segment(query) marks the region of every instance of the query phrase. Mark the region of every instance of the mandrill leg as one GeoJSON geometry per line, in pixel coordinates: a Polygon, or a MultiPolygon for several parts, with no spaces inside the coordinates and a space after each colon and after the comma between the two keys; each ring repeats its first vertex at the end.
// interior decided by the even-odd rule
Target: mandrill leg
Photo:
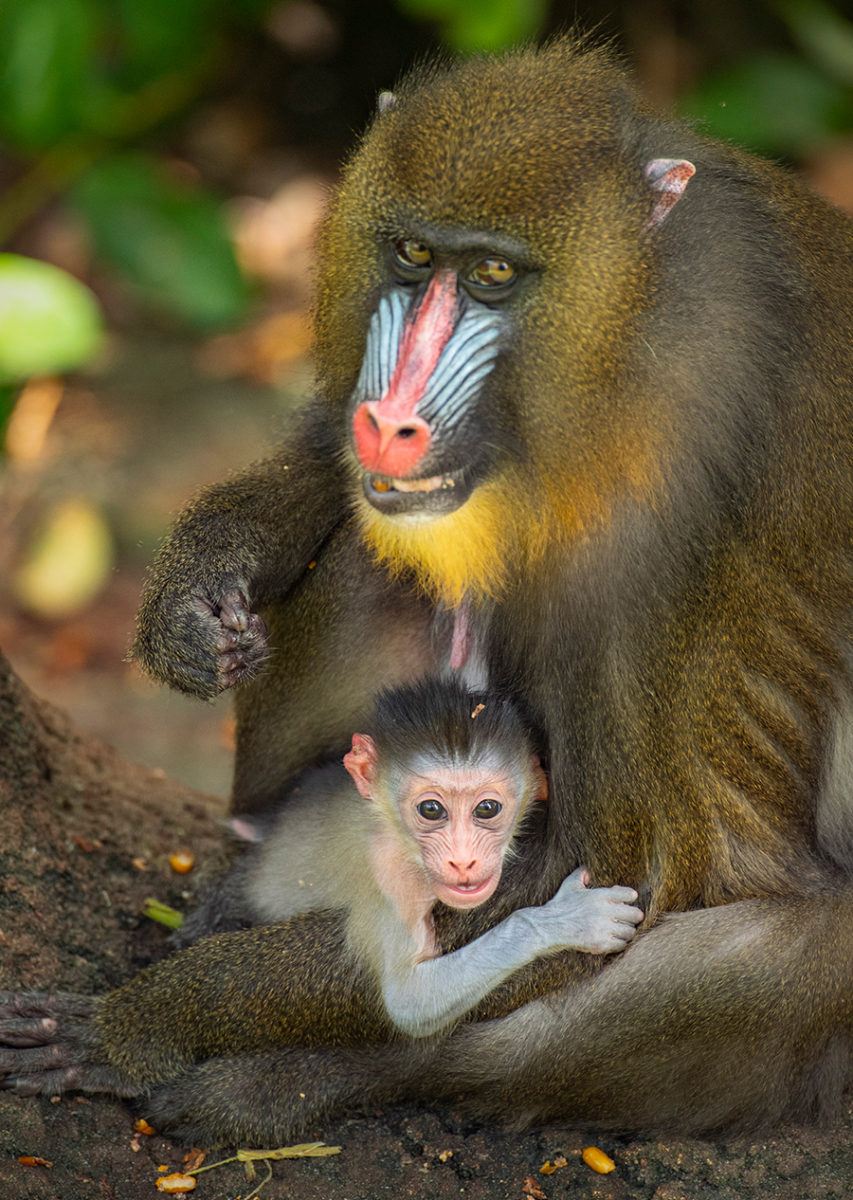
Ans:
{"type": "Polygon", "coordinates": [[[495,1119],[517,1127],[558,1119],[609,1129],[710,1134],[757,1127],[788,1118],[832,1117],[850,1078],[850,1035],[853,1031],[853,894],[742,902],[667,917],[595,977],[556,997],[533,1001],[501,1020],[460,1026],[451,1037],[356,1048],[288,1049],[208,1061],[154,1091],[150,1107],[157,1124],[191,1138],[287,1140],[348,1108],[407,1099],[460,1103],[478,1119],[495,1119]]]}
{"type": "MultiPolygon", "coordinates": [[[[144,1106],[157,1127],[201,1143],[248,1141],[282,1144],[347,1109],[402,1100],[461,1102],[478,1119],[495,1119],[519,1127],[557,1119],[618,1130],[711,1134],[766,1125],[790,1117],[831,1116],[851,1075],[849,1054],[853,1020],[853,890],[778,900],[755,900],[667,916],[597,975],[546,999],[532,1000],[505,1018],[460,1026],[452,1036],[408,1041],[372,1031],[370,1045],[263,1048],[238,1054],[239,1030],[219,1029],[221,1049],[195,1062],[176,1055],[143,1084],[116,1073],[113,1085],[91,1021],[76,997],[0,996],[0,1068],[12,1090],[28,1093],[75,1087],[145,1096],[144,1106]]],[[[271,1031],[282,1016],[269,996],[263,1010],[271,1031]]],[[[209,940],[205,955],[227,945],[225,936],[209,940]]]]}
{"type": "Polygon", "coordinates": [[[157,1129],[167,1129],[172,1135],[192,1144],[227,1144],[286,1145],[320,1129],[325,1121],[348,1110],[363,1110],[375,1102],[386,1104],[404,1097],[403,1082],[417,1066],[432,1057],[434,1043],[426,1042],[356,1048],[280,1049],[256,1054],[213,1058],[153,1090],[143,1106],[145,1115],[157,1129]]]}
{"type": "Polygon", "coordinates": [[[633,1131],[668,1129],[695,1134],[766,1125],[784,1118],[827,1118],[835,1114],[851,1074],[850,1048],[853,1031],[853,892],[776,900],[747,901],[665,917],[592,980],[586,980],[560,997],[535,1001],[500,1020],[461,1027],[422,1074],[417,1094],[429,1099],[460,1097],[475,1114],[523,1126],[556,1118],[633,1131]]]}

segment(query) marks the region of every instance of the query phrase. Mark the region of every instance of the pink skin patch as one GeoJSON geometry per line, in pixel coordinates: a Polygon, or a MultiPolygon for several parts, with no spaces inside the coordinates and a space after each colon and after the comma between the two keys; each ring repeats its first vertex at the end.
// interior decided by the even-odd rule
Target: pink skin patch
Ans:
{"type": "Polygon", "coordinates": [[[364,402],[353,415],[353,438],[357,456],[364,470],[394,478],[410,476],[428,450],[431,439],[430,425],[416,414],[416,408],[455,328],[458,312],[458,296],[455,272],[441,271],[434,275],[418,308],[403,330],[395,369],[386,394],[380,400],[364,402]]]}
{"type": "Polygon", "coordinates": [[[470,647],[469,610],[467,601],[463,601],[455,611],[452,635],[450,666],[452,670],[458,670],[465,666],[469,656],[470,647]]]}

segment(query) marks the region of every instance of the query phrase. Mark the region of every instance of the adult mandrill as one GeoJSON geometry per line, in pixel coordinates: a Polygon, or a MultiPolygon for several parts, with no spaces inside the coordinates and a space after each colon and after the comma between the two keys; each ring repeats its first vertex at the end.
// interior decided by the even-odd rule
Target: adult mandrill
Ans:
{"type": "MultiPolygon", "coordinates": [[[[134,983],[113,1006],[114,1033],[83,1049],[61,1003],[40,1007],[52,1065],[108,1062],[156,1087],[156,1116],[196,1136],[286,1137],[344,1104],[404,1095],[466,1098],[475,1112],[521,1123],[558,1116],[614,1127],[712,1131],[832,1108],[848,1078],[846,1053],[853,1023],[853,681],[851,675],[853,304],[853,237],[848,221],[780,170],[648,113],[606,52],[558,40],[542,49],[416,72],[383,107],[344,173],[322,237],[316,340],[322,391],[283,450],[269,462],[207,492],[182,516],[159,556],[142,605],[136,654],[154,675],[206,697],[239,682],[236,810],[264,810],[298,769],[344,750],[376,688],[445,668],[522,698],[549,749],[550,805],[523,838],[492,902],[465,915],[434,912],[439,939],[450,950],[522,906],[544,901],[581,861],[598,885],[633,885],[653,927],[590,982],[582,956],[565,954],[557,994],[538,1001],[534,982],[516,990],[517,1011],[419,1044],[277,1050],[265,1019],[210,1008],[216,1032],[206,1064],[185,1071],[151,1032],[144,1053],[126,1049],[134,983]]],[[[282,955],[248,956],[246,940],[261,930],[233,937],[210,971],[209,988],[247,961],[269,998],[292,966],[282,955]]],[[[326,973],[326,1003],[349,985],[315,925],[312,964],[326,973]]],[[[186,1002],[177,976],[162,1004],[177,1015],[186,1002]]],[[[1,1061],[13,1079],[22,1062],[11,1049],[1,1061]]]]}

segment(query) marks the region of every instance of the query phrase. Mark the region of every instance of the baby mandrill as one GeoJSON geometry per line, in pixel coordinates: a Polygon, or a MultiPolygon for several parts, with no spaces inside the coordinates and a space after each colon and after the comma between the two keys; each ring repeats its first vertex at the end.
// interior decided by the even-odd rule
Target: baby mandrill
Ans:
{"type": "Polygon", "coordinates": [[[242,915],[253,923],[274,923],[310,909],[345,909],[349,943],[359,959],[374,968],[389,1017],[398,1028],[412,1037],[431,1036],[459,1019],[516,970],[538,957],[567,948],[604,955],[626,948],[643,916],[634,890],[624,887],[590,888],[586,868],[577,868],[545,905],[520,909],[466,946],[443,956],[435,936],[432,914],[437,900],[457,910],[477,907],[493,896],[520,825],[534,804],[546,802],[547,783],[528,732],[513,706],[505,699],[467,692],[458,682],[433,680],[383,693],[378,699],[371,737],[356,733],[342,763],[350,778],[336,765],[311,770],[270,823],[238,816],[230,823],[239,837],[257,843],[225,881],[224,893],[238,893],[242,915]]]}

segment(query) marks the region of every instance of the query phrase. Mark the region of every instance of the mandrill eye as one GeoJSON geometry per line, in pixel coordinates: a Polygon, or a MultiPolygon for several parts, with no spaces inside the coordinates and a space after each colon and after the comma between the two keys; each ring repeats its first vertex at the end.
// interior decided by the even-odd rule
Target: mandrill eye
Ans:
{"type": "Polygon", "coordinates": [[[444,807],[439,801],[432,799],[428,799],[423,801],[417,805],[417,812],[425,819],[429,821],[436,821],[441,819],[447,815],[444,807]]]}
{"type": "Polygon", "coordinates": [[[498,815],[502,808],[501,803],[493,799],[482,799],[474,809],[474,816],[479,819],[490,819],[498,815]]]}
{"type": "Polygon", "coordinates": [[[412,239],[399,239],[394,242],[393,250],[398,265],[408,270],[422,270],[432,265],[432,253],[429,247],[423,243],[412,239]]]}
{"type": "Polygon", "coordinates": [[[475,267],[468,277],[468,282],[480,287],[489,288],[501,288],[513,283],[517,274],[516,268],[508,261],[499,256],[486,258],[475,267]]]}

